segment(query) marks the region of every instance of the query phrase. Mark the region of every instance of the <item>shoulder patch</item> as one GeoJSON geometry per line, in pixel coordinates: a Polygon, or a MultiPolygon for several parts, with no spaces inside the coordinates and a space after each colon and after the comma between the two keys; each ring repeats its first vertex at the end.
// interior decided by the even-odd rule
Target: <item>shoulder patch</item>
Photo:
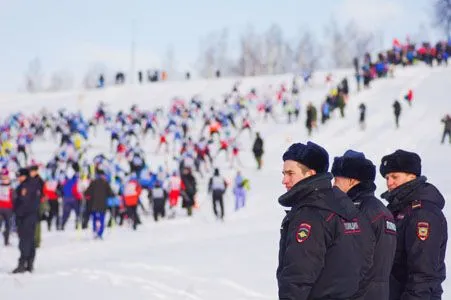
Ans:
{"type": "Polygon", "coordinates": [[[414,209],[417,209],[422,208],[422,204],[420,200],[416,200],[414,201],[413,201],[411,206],[413,210],[414,209]]]}
{"type": "Polygon", "coordinates": [[[397,229],[396,224],[392,221],[394,220],[389,219],[385,219],[385,233],[389,234],[393,234],[396,235],[397,231],[397,229]]]}
{"type": "Polygon", "coordinates": [[[309,237],[311,233],[311,229],[312,227],[310,224],[306,223],[301,223],[299,226],[297,231],[296,232],[296,239],[298,243],[302,243],[306,241],[309,237]]]}
{"type": "Polygon", "coordinates": [[[343,220],[344,232],[344,234],[358,234],[361,232],[360,227],[358,223],[357,219],[355,219],[351,221],[347,221],[343,220]]]}
{"type": "Polygon", "coordinates": [[[417,225],[417,237],[422,241],[424,241],[428,239],[430,232],[430,226],[428,222],[418,222],[417,225]]]}

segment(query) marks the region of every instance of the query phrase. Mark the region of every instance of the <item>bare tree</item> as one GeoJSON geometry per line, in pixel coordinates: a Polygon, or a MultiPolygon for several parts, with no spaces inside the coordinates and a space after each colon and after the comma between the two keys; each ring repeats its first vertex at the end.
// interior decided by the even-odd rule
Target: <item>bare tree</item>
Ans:
{"type": "Polygon", "coordinates": [[[435,0],[434,6],[435,18],[435,25],[438,27],[442,28],[447,36],[447,39],[450,40],[451,38],[451,0],[435,0]]]}
{"type": "Polygon", "coordinates": [[[285,42],[285,44],[283,46],[283,50],[284,54],[282,58],[281,57],[282,70],[283,73],[292,72],[295,70],[294,57],[294,50],[292,46],[287,42],[285,42]]]}
{"type": "Polygon", "coordinates": [[[84,88],[89,89],[96,88],[98,85],[100,75],[103,75],[105,79],[105,83],[107,83],[109,78],[111,83],[115,81],[113,80],[114,74],[108,70],[107,66],[103,63],[102,63],[96,62],[98,63],[92,63],[85,74],[83,80],[83,84],[84,88]]]}
{"type": "Polygon", "coordinates": [[[352,63],[352,59],[353,57],[346,31],[342,30],[333,18],[326,27],[326,37],[330,42],[331,60],[334,67],[341,68],[350,66],[352,63]]]}
{"type": "MultiPolygon", "coordinates": [[[[360,30],[356,23],[351,20],[346,26],[344,30],[347,34],[347,38],[349,42],[350,46],[350,52],[352,56],[361,58],[368,52],[374,49],[375,40],[375,36],[373,33],[360,30]]],[[[383,50],[382,48],[378,50],[383,50]]]]}
{"type": "Polygon", "coordinates": [[[243,76],[253,76],[261,74],[266,68],[265,64],[263,61],[263,53],[262,48],[263,44],[261,38],[256,34],[251,26],[248,26],[247,30],[243,33],[240,39],[240,52],[235,71],[237,71],[237,74],[243,76]]]}
{"type": "Polygon", "coordinates": [[[313,71],[317,68],[319,64],[319,60],[322,54],[321,48],[314,36],[313,36],[309,30],[304,30],[301,34],[299,41],[294,51],[294,55],[293,59],[295,67],[299,70],[313,71]]]}
{"type": "Polygon", "coordinates": [[[48,88],[49,91],[56,91],[67,90],[73,88],[74,79],[73,78],[72,74],[66,70],[58,70],[53,73],[50,80],[50,84],[48,88]]]}
{"type": "Polygon", "coordinates": [[[169,77],[172,78],[176,77],[175,72],[176,74],[176,69],[175,65],[176,65],[175,59],[175,55],[174,50],[172,46],[168,46],[166,53],[163,60],[163,70],[166,71],[169,77]]]}
{"type": "Polygon", "coordinates": [[[27,91],[30,92],[38,92],[43,90],[43,81],[44,77],[43,72],[41,67],[41,63],[40,59],[36,57],[37,58],[35,58],[29,62],[28,68],[25,74],[25,86],[27,91]]]}
{"type": "Polygon", "coordinates": [[[200,75],[204,77],[212,77],[216,70],[221,70],[221,74],[227,74],[229,70],[230,62],[228,55],[228,29],[222,29],[222,30],[215,32],[210,33],[207,37],[201,40],[200,45],[201,50],[200,52],[200,56],[198,60],[199,68],[200,75]]]}
{"type": "Polygon", "coordinates": [[[415,44],[420,44],[431,40],[430,37],[429,30],[426,25],[425,23],[420,23],[418,26],[418,28],[411,37],[411,42],[415,44]]]}
{"type": "Polygon", "coordinates": [[[206,38],[202,40],[201,39],[200,46],[201,48],[199,60],[199,72],[202,77],[208,78],[212,76],[214,72],[215,62],[215,51],[216,49],[215,45],[211,42],[211,38],[213,38],[213,34],[211,34],[206,38]]]}
{"type": "Polygon", "coordinates": [[[228,50],[229,34],[228,30],[225,28],[218,33],[217,42],[216,61],[215,65],[216,69],[217,69],[221,70],[222,74],[226,75],[229,74],[230,68],[230,59],[228,55],[228,50]]]}
{"type": "Polygon", "coordinates": [[[263,61],[264,63],[262,73],[267,74],[277,74],[285,72],[287,70],[284,70],[285,50],[286,50],[282,30],[280,26],[273,24],[264,35],[263,61]]]}

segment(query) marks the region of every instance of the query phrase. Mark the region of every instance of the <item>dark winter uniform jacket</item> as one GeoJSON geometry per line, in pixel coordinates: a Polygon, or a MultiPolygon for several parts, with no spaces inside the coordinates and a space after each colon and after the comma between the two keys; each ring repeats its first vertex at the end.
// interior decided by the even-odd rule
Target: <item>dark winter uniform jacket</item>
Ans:
{"type": "Polygon", "coordinates": [[[300,300],[329,299],[349,299],[359,291],[359,283],[371,267],[375,241],[368,221],[364,218],[360,218],[360,213],[347,196],[336,188],[331,187],[331,174],[324,174],[310,177],[299,182],[278,199],[280,204],[291,209],[287,214],[282,223],[277,276],[279,291],[279,299],[300,300]]]}
{"type": "Polygon", "coordinates": [[[39,193],[40,195],[39,187],[33,179],[28,178],[17,187],[15,191],[14,201],[13,208],[15,214],[17,218],[33,217],[37,220],[39,208],[39,193]]]}
{"type": "Polygon", "coordinates": [[[42,197],[43,193],[44,186],[44,182],[42,178],[38,175],[34,176],[36,177],[31,177],[30,175],[29,179],[35,187],[37,189],[38,193],[37,197],[39,198],[42,197]]]}
{"type": "Polygon", "coordinates": [[[103,177],[99,177],[92,181],[89,186],[85,193],[85,194],[88,199],[87,204],[89,212],[99,212],[104,213],[107,208],[107,198],[115,196],[109,184],[103,177]]]}
{"type": "Polygon", "coordinates": [[[389,192],[385,193],[381,196],[389,202],[388,208],[392,211],[397,225],[398,237],[397,247],[390,279],[390,300],[437,300],[441,299],[442,291],[441,283],[445,280],[446,272],[444,263],[447,239],[447,223],[443,211],[445,200],[435,186],[426,182],[426,178],[422,176],[414,180],[406,183],[389,192]]]}
{"type": "Polygon", "coordinates": [[[392,214],[379,199],[374,196],[374,192],[377,188],[373,182],[362,182],[348,191],[347,195],[351,198],[355,205],[371,223],[371,225],[376,241],[373,260],[373,265],[368,273],[366,279],[361,286],[361,291],[365,293],[363,299],[368,300],[387,300],[389,296],[389,279],[395,254],[397,237],[396,236],[396,226],[392,214]]]}

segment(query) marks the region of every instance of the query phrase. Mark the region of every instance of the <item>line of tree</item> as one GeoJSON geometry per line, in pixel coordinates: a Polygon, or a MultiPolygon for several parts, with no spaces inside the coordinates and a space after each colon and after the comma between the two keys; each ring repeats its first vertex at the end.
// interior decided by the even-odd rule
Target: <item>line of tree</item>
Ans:
{"type": "Polygon", "coordinates": [[[435,0],[434,7],[434,13],[435,25],[439,28],[441,28],[446,35],[449,42],[451,39],[451,0],[435,0]]]}
{"type": "MultiPolygon", "coordinates": [[[[292,72],[312,72],[320,67],[341,68],[352,66],[353,57],[363,57],[366,52],[372,52],[381,47],[382,33],[377,34],[360,30],[358,26],[352,22],[341,28],[335,20],[331,20],[325,27],[323,40],[321,40],[307,28],[300,29],[296,38],[290,39],[285,36],[280,26],[275,23],[262,33],[258,33],[250,25],[238,39],[238,44],[233,46],[239,51],[230,52],[230,34],[226,28],[209,34],[200,41],[199,57],[195,65],[200,76],[207,78],[215,76],[219,70],[222,75],[250,76],[278,74],[292,72]]],[[[29,92],[52,91],[66,90],[74,87],[74,76],[67,70],[59,70],[50,75],[48,83],[44,83],[44,74],[39,58],[35,58],[30,62],[25,74],[25,89],[29,92]]],[[[451,40],[451,0],[434,0],[433,7],[433,15],[434,25],[445,33],[449,40],[451,40]]],[[[108,69],[105,63],[97,63],[90,65],[83,77],[83,88],[95,88],[100,73],[114,73],[108,69]]],[[[170,47],[164,59],[164,67],[168,68],[169,77],[177,71],[174,50],[170,47]]],[[[183,70],[177,70],[183,74],[183,70]]]]}
{"type": "Polygon", "coordinates": [[[333,20],[325,27],[325,42],[321,42],[309,29],[300,29],[297,39],[289,39],[285,37],[281,28],[276,24],[272,25],[264,32],[259,34],[250,25],[239,38],[238,54],[232,55],[229,50],[229,35],[227,29],[211,33],[201,41],[200,53],[198,61],[199,73],[202,77],[213,77],[216,70],[221,70],[221,74],[245,76],[267,75],[301,71],[313,71],[320,67],[328,67],[339,68],[352,66],[352,59],[356,56],[362,57],[364,53],[373,50],[379,40],[375,34],[361,30],[352,21],[342,28],[333,20]]]}

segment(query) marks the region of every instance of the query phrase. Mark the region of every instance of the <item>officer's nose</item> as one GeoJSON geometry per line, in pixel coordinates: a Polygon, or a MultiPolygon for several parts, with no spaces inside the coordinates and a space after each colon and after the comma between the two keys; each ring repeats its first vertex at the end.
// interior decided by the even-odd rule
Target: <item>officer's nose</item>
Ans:
{"type": "Polygon", "coordinates": [[[285,174],[282,179],[282,184],[285,185],[286,185],[287,181],[287,177],[285,174]]]}
{"type": "Polygon", "coordinates": [[[390,192],[394,187],[394,180],[390,177],[388,177],[387,180],[387,187],[390,192]]]}

